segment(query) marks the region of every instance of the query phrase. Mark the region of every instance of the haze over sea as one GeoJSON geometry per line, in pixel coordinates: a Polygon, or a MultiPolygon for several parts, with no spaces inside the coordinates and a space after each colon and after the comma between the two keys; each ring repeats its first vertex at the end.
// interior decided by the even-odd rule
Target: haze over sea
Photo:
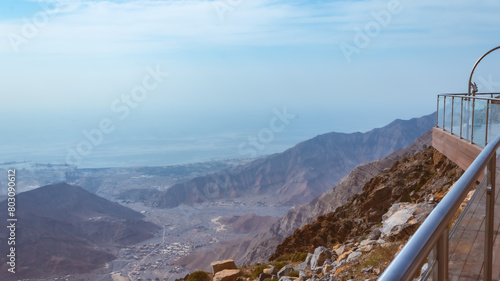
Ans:
{"type": "MultiPolygon", "coordinates": [[[[0,5],[0,121],[0,162],[25,160],[43,162],[76,164],[80,167],[165,165],[265,155],[282,151],[302,141],[327,132],[362,132],[385,125],[396,119],[408,119],[429,114],[436,110],[436,94],[448,92],[467,92],[467,83],[473,63],[485,52],[498,45],[500,1],[432,1],[386,0],[334,1],[255,0],[249,1],[203,0],[176,1],[168,0],[1,0],[0,5]],[[297,117],[284,126],[272,124],[275,112],[284,108],[297,117]],[[263,139],[252,146],[250,138],[263,139]]],[[[500,91],[499,54],[494,53],[476,69],[474,80],[482,93],[500,91]]]]}
{"type": "Polygon", "coordinates": [[[12,127],[8,137],[0,139],[0,163],[15,161],[19,162],[28,161],[47,164],[74,164],[81,168],[125,167],[134,166],[162,166],[241,158],[251,158],[281,152],[301,142],[317,135],[336,130],[348,132],[358,128],[365,131],[367,124],[350,123],[339,116],[338,121],[316,114],[316,122],[309,116],[304,116],[288,107],[270,109],[268,113],[251,118],[243,115],[235,115],[230,118],[219,118],[215,123],[191,124],[185,120],[140,120],[141,116],[131,117],[122,123],[114,119],[115,130],[110,133],[100,131],[99,122],[105,115],[98,118],[79,117],[68,112],[69,118],[47,114],[38,117],[35,122],[21,118],[16,118],[17,127],[12,127]],[[78,150],[83,143],[82,150],[92,149],[88,155],[79,155],[78,150]],[[81,156],[81,161],[75,163],[75,155],[81,156]],[[95,141],[98,145],[90,144],[95,141]]]}

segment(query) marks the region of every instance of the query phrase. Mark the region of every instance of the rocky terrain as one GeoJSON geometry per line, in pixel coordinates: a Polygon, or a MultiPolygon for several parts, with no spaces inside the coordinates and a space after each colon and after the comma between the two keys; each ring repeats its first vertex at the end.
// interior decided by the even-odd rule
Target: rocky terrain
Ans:
{"type": "Polygon", "coordinates": [[[382,159],[367,163],[361,164],[339,182],[339,184],[312,201],[308,203],[294,207],[290,210],[275,223],[268,227],[264,228],[259,232],[248,238],[228,241],[220,245],[216,256],[213,251],[206,253],[194,253],[182,259],[180,263],[190,269],[207,269],[211,261],[218,259],[225,259],[230,258],[234,259],[237,264],[246,265],[258,262],[265,262],[269,256],[273,254],[276,248],[286,237],[291,235],[294,231],[308,223],[313,222],[318,216],[326,214],[333,211],[344,204],[354,195],[362,192],[363,185],[373,177],[392,165],[395,161],[414,154],[430,146],[431,142],[431,133],[429,131],[416,140],[413,144],[405,148],[399,150],[382,159]],[[193,262],[186,262],[189,260],[193,262]]]}
{"type": "Polygon", "coordinates": [[[424,117],[407,120],[396,120],[384,127],[375,129],[365,133],[354,133],[350,134],[336,133],[328,133],[303,142],[283,152],[250,162],[250,163],[207,176],[198,177],[184,183],[177,184],[162,192],[152,193],[145,203],[154,207],[169,208],[184,204],[191,204],[227,198],[236,198],[247,196],[267,195],[270,200],[290,205],[306,203],[328,190],[350,171],[359,164],[382,158],[399,149],[408,146],[424,133],[432,128],[435,123],[435,113],[424,117]]]}
{"type": "MultiPolygon", "coordinates": [[[[267,279],[276,278],[282,281],[305,280],[374,280],[380,275],[411,235],[433,209],[463,172],[460,168],[431,147],[429,147],[413,155],[397,161],[364,184],[361,193],[355,195],[334,211],[318,217],[315,221],[297,230],[280,244],[267,263],[248,266],[234,270],[231,261],[213,262],[213,280],[221,280],[221,275],[226,276],[227,280],[256,280],[263,281],[267,279]],[[219,267],[226,264],[225,268],[219,267]]],[[[190,280],[188,275],[182,280],[190,280]]]]}
{"type": "MultiPolygon", "coordinates": [[[[158,231],[159,227],[143,220],[144,216],[130,209],[109,201],[76,186],[61,183],[45,186],[16,195],[16,201],[18,208],[16,212],[17,223],[16,228],[16,254],[18,258],[15,275],[7,271],[6,256],[0,258],[1,265],[0,280],[16,280],[26,278],[41,278],[49,276],[63,276],[68,274],[83,273],[104,267],[106,263],[116,258],[119,249],[128,245],[132,245],[153,237],[153,232],[158,231]]],[[[0,252],[7,253],[7,238],[9,234],[4,230],[0,234],[0,252]]],[[[7,210],[7,201],[2,201],[0,205],[1,210],[7,210]]]]}
{"type": "Polygon", "coordinates": [[[248,248],[243,252],[238,253],[236,260],[239,264],[247,264],[265,261],[265,257],[269,257],[275,250],[285,237],[290,236],[296,229],[300,228],[306,224],[312,222],[318,217],[332,212],[337,208],[347,203],[351,197],[362,192],[364,185],[372,178],[381,172],[385,169],[390,167],[396,161],[414,154],[430,146],[432,142],[431,132],[429,131],[419,138],[412,144],[393,153],[384,158],[371,162],[361,164],[355,168],[335,186],[331,189],[308,203],[294,207],[289,211],[277,222],[268,229],[262,231],[253,238],[248,248]]]}
{"type": "MultiPolygon", "coordinates": [[[[422,202],[437,202],[448,190],[455,181],[460,177],[463,172],[459,167],[433,148],[429,147],[411,157],[401,159],[375,177],[369,180],[363,187],[362,193],[353,196],[347,203],[328,214],[320,216],[313,222],[296,231],[282,242],[271,257],[271,260],[278,258],[280,255],[298,252],[309,252],[320,246],[326,246],[330,247],[369,234],[379,228],[383,215],[400,203],[418,204],[422,202]]],[[[398,232],[401,237],[391,236],[391,239],[407,238],[409,233],[414,232],[416,224],[398,232]]]]}

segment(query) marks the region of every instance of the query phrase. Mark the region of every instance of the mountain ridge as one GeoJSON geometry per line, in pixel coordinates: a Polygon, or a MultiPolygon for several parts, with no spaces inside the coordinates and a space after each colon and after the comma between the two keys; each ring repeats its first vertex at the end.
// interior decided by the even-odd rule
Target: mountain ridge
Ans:
{"type": "Polygon", "coordinates": [[[195,178],[189,181],[175,185],[164,191],[151,194],[145,200],[148,205],[161,208],[171,208],[183,204],[193,204],[211,201],[248,196],[266,195],[280,198],[280,204],[290,205],[307,203],[333,186],[351,170],[361,163],[373,161],[386,156],[394,151],[409,145],[424,133],[435,125],[435,113],[421,117],[405,120],[398,119],[383,127],[374,129],[365,133],[358,132],[349,134],[333,132],[316,136],[280,153],[274,154],[222,172],[195,178]]]}

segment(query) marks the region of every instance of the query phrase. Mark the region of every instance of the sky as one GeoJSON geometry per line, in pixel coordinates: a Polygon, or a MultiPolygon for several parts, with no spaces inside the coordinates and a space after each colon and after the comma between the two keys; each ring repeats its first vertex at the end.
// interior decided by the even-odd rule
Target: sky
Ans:
{"type": "MultiPolygon", "coordinates": [[[[1,0],[0,5],[0,118],[4,119],[0,143],[0,161],[39,159],[93,166],[89,159],[96,155],[134,154],[137,160],[141,155],[158,153],[172,161],[158,160],[154,164],[196,161],[222,157],[252,157],[281,151],[303,140],[328,132],[364,132],[387,124],[395,119],[408,119],[429,114],[436,111],[436,94],[466,92],[468,78],[474,62],[484,53],[500,44],[500,1],[360,0],[354,1],[210,0],[1,0]],[[133,152],[127,151],[131,144],[144,148],[133,152]],[[188,156],[180,151],[191,151],[188,156]]],[[[481,92],[500,91],[500,54],[492,53],[478,68],[474,77],[481,92]]],[[[147,157],[137,162],[131,161],[119,165],[149,164],[147,157]]]]}

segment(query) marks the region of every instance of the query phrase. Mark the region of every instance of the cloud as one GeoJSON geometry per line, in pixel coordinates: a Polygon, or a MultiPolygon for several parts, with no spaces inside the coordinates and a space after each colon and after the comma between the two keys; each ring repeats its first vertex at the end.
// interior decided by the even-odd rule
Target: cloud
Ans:
{"type": "MultiPolygon", "coordinates": [[[[466,32],[469,40],[480,41],[486,39],[500,22],[497,13],[500,4],[495,1],[461,1],[451,4],[442,2],[399,0],[339,1],[320,1],[305,3],[301,1],[250,0],[231,1],[225,0],[141,1],[36,0],[43,5],[54,5],[55,9],[48,10],[49,19],[47,24],[40,28],[36,37],[30,38],[29,42],[36,40],[38,44],[25,44],[24,50],[28,52],[85,54],[90,53],[114,54],[177,51],[185,49],[197,49],[240,46],[269,46],[273,47],[318,45],[335,46],[341,42],[352,42],[357,29],[363,29],[367,23],[374,20],[374,14],[387,8],[389,2],[398,2],[403,11],[392,17],[389,25],[383,28],[384,38],[373,46],[411,46],[420,45],[431,46],[436,43],[467,44],[460,34],[466,32]],[[218,9],[221,5],[226,8],[222,20],[218,9]],[[451,36],[448,40],[443,40],[442,36],[451,36]]],[[[11,21],[0,22],[0,32],[22,34],[24,20],[11,21]]],[[[9,51],[4,43],[1,51],[9,51]]]]}

